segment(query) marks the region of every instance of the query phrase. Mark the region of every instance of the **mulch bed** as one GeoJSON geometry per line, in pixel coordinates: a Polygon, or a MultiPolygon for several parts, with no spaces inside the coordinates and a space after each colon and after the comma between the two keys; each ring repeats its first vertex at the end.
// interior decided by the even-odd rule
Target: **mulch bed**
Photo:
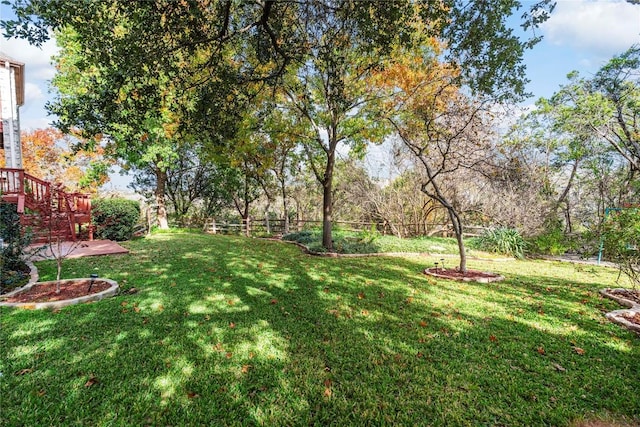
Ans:
{"type": "Polygon", "coordinates": [[[433,267],[425,270],[433,274],[437,274],[439,276],[448,277],[453,279],[456,278],[468,278],[472,279],[483,278],[495,278],[499,275],[492,273],[485,272],[474,270],[469,270],[465,273],[460,272],[458,269],[449,269],[437,268],[433,267]]]}
{"type": "Polygon", "coordinates": [[[107,282],[100,280],[95,280],[90,292],[88,290],[90,283],[90,279],[82,279],[71,282],[63,282],[60,287],[60,292],[56,292],[56,285],[55,281],[35,285],[10,297],[1,299],[3,302],[16,303],[29,303],[48,302],[66,300],[72,299],[101,292],[112,286],[107,282]]]}
{"type": "Polygon", "coordinates": [[[640,292],[636,290],[626,289],[614,289],[607,291],[610,293],[614,295],[628,300],[633,301],[638,304],[640,304],[640,292]]]}
{"type": "Polygon", "coordinates": [[[498,274],[468,269],[464,274],[457,269],[445,269],[438,267],[433,267],[424,270],[425,274],[435,277],[453,280],[475,282],[487,283],[499,281],[504,279],[504,277],[498,274]]]}
{"type": "Polygon", "coordinates": [[[636,324],[636,325],[640,325],[640,313],[636,312],[632,313],[626,313],[621,315],[630,322],[636,324]]]}

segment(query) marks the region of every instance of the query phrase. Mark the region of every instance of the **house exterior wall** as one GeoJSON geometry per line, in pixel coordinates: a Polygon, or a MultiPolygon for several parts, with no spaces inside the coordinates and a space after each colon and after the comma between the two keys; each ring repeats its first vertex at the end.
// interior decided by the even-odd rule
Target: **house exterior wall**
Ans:
{"type": "Polygon", "coordinates": [[[17,63],[0,57],[0,117],[2,121],[2,145],[4,146],[5,160],[5,167],[22,169],[22,154],[20,138],[20,131],[19,108],[23,101],[24,97],[24,79],[23,64],[17,63]]]}

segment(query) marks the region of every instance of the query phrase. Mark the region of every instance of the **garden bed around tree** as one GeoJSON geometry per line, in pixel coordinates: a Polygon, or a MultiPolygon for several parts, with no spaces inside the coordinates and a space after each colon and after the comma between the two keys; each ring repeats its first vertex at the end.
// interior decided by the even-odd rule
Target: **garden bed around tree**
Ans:
{"type": "Polygon", "coordinates": [[[602,295],[613,300],[626,307],[628,309],[617,310],[607,313],[606,317],[610,320],[623,326],[637,333],[640,333],[640,292],[634,289],[618,288],[611,289],[607,288],[600,291],[602,295]]]}
{"type": "Polygon", "coordinates": [[[95,301],[117,294],[119,289],[117,282],[107,279],[100,278],[96,279],[72,279],[60,280],[59,291],[57,281],[40,282],[31,284],[0,297],[0,306],[5,306],[32,309],[57,308],[80,303],[95,301]]]}
{"type": "Polygon", "coordinates": [[[468,269],[464,274],[457,269],[448,269],[437,267],[424,269],[424,274],[439,278],[460,281],[486,283],[498,282],[504,280],[504,276],[494,273],[468,269]]]}

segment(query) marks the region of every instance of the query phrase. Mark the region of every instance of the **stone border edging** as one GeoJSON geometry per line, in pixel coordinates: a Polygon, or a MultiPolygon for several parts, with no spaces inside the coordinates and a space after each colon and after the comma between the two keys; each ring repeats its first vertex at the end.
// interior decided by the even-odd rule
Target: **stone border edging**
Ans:
{"type": "MultiPolygon", "coordinates": [[[[101,300],[102,298],[113,296],[117,294],[119,290],[119,285],[114,280],[103,278],[99,278],[98,280],[108,283],[110,287],[100,292],[93,294],[66,300],[33,303],[29,302],[25,303],[9,303],[0,301],[0,306],[15,308],[34,309],[45,309],[50,308],[54,309],[76,304],[101,300]]],[[[32,283],[3,296],[4,297],[8,297],[14,294],[40,284],[51,283],[56,281],[47,281],[49,282],[32,283]]],[[[86,279],[65,279],[60,281],[61,283],[77,281],[78,280],[92,280],[88,278],[86,279]]]]}
{"type": "Polygon", "coordinates": [[[33,263],[33,262],[27,260],[25,263],[30,269],[30,278],[26,286],[32,285],[38,281],[39,279],[39,274],[37,268],[33,263]]]}
{"type": "Polygon", "coordinates": [[[616,310],[605,314],[606,318],[613,322],[621,325],[632,331],[640,334],[640,325],[634,323],[628,320],[624,315],[627,314],[640,314],[640,305],[634,301],[612,294],[611,291],[622,290],[629,291],[625,288],[608,288],[600,290],[600,294],[607,298],[611,299],[628,308],[626,309],[616,310]]]}

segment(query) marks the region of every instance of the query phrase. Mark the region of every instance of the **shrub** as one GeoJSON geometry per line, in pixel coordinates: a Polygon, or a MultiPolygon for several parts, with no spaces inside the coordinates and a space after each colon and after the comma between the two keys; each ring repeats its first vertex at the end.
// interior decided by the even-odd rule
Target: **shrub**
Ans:
{"type": "Polygon", "coordinates": [[[629,278],[634,289],[640,284],[640,209],[624,209],[617,211],[613,211],[606,219],[603,226],[602,241],[602,246],[604,254],[608,260],[617,263],[620,272],[625,274],[629,278]]]}
{"type": "Polygon", "coordinates": [[[283,236],[282,240],[293,241],[303,244],[307,244],[311,243],[315,241],[319,238],[318,233],[310,230],[304,230],[302,231],[288,234],[283,236]]]}
{"type": "Polygon", "coordinates": [[[547,224],[545,231],[541,234],[531,239],[529,249],[533,252],[540,254],[561,255],[571,248],[571,242],[563,232],[562,225],[559,221],[555,221],[555,222],[547,224]]]}
{"type": "Polygon", "coordinates": [[[97,199],[92,204],[92,223],[96,229],[95,233],[97,238],[119,241],[128,240],[132,237],[134,229],[140,218],[140,204],[136,201],[114,198],[108,199],[97,199]]]}
{"type": "Polygon", "coordinates": [[[26,266],[23,260],[24,250],[30,242],[31,238],[30,233],[23,231],[15,204],[4,203],[0,203],[0,234],[3,244],[0,248],[0,294],[18,286],[25,284],[28,280],[29,270],[26,266]]]}
{"type": "Polygon", "coordinates": [[[361,242],[366,244],[370,244],[376,241],[381,235],[378,231],[375,224],[371,224],[370,228],[362,230],[358,234],[358,238],[361,242]]]}
{"type": "Polygon", "coordinates": [[[513,256],[517,258],[523,258],[525,252],[526,242],[517,230],[511,228],[502,227],[494,229],[487,230],[478,238],[477,245],[483,250],[513,256]]]}

